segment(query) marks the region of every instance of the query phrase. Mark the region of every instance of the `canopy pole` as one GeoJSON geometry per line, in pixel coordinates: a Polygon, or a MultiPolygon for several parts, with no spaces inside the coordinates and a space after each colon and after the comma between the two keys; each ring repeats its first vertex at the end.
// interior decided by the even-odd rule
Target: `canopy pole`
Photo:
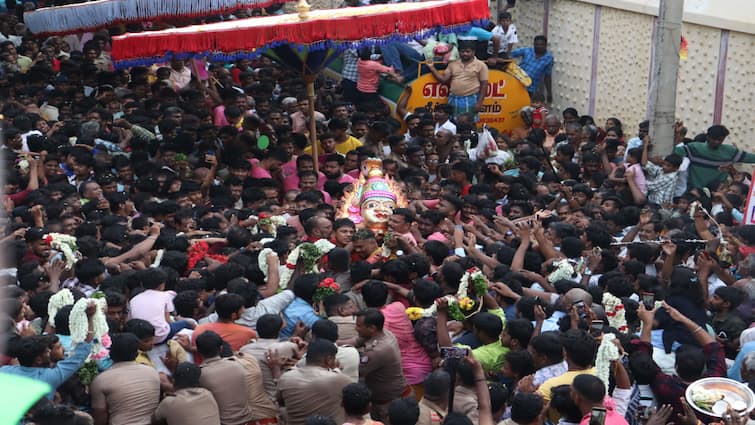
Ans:
{"type": "Polygon", "coordinates": [[[316,75],[312,74],[305,74],[304,78],[306,85],[308,101],[309,131],[309,137],[312,148],[312,154],[314,161],[314,170],[319,176],[319,149],[316,132],[315,109],[315,81],[316,75]]]}

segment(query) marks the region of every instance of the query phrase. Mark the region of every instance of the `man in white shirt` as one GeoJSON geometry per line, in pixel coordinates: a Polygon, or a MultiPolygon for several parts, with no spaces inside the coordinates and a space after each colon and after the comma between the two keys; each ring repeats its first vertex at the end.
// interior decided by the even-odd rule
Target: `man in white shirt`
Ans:
{"type": "Polygon", "coordinates": [[[172,82],[177,92],[188,86],[191,81],[192,74],[190,69],[185,66],[184,60],[172,60],[169,80],[172,82]]]}
{"type": "Polygon", "coordinates": [[[450,121],[450,117],[453,112],[453,108],[447,104],[440,104],[435,107],[433,114],[436,123],[435,128],[435,133],[443,129],[447,130],[453,134],[456,134],[457,130],[456,125],[450,121]]]}
{"type": "MultiPolygon", "coordinates": [[[[285,290],[279,293],[261,300],[254,305],[246,307],[242,315],[236,322],[236,324],[246,326],[252,329],[256,329],[256,323],[259,318],[266,314],[280,314],[294,299],[293,291],[285,290]]],[[[218,322],[218,317],[217,313],[213,313],[199,321],[200,324],[218,322]]]]}
{"type": "Polygon", "coordinates": [[[2,21],[4,22],[0,22],[0,42],[9,41],[13,42],[16,47],[20,46],[22,42],[22,37],[11,33],[12,31],[8,22],[2,21]]]}
{"type": "MultiPolygon", "coordinates": [[[[516,26],[512,22],[512,15],[508,12],[501,12],[499,15],[499,24],[492,30],[493,36],[498,36],[500,40],[499,55],[502,57],[508,57],[513,47],[513,45],[519,42],[516,26]]],[[[488,51],[492,54],[492,41],[488,51]]]]}

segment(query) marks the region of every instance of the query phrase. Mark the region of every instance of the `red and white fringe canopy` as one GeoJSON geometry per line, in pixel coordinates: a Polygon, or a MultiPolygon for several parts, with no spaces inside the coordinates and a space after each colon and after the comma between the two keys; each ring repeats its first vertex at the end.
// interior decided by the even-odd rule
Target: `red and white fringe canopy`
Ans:
{"type": "Polygon", "coordinates": [[[150,32],[132,33],[114,37],[111,54],[114,60],[125,63],[132,63],[141,60],[145,63],[164,59],[171,54],[207,54],[220,53],[231,55],[237,52],[248,52],[282,43],[310,45],[321,43],[344,42],[358,43],[366,39],[394,38],[404,35],[409,36],[440,27],[449,27],[467,25],[473,22],[489,19],[488,0],[442,0],[436,1],[397,3],[348,8],[315,10],[309,12],[308,20],[301,20],[297,14],[291,14],[253,18],[150,32]]]}

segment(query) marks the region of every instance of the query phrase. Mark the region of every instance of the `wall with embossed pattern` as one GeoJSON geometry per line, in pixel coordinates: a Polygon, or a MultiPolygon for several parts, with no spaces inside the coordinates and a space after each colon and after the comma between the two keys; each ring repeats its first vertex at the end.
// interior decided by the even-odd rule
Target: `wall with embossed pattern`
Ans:
{"type": "Polygon", "coordinates": [[[595,103],[595,118],[601,125],[608,117],[618,117],[629,128],[634,129],[639,121],[644,119],[649,85],[651,46],[648,39],[653,30],[653,21],[652,17],[610,8],[602,8],[600,30],[595,103]]]}
{"type": "Polygon", "coordinates": [[[751,151],[755,151],[755,141],[753,137],[755,133],[754,123],[755,119],[755,61],[752,56],[755,51],[755,36],[736,32],[731,32],[729,40],[726,68],[726,83],[723,102],[723,121],[733,134],[738,137],[732,139],[741,147],[746,147],[751,151]]]}
{"type": "Polygon", "coordinates": [[[685,23],[682,27],[682,34],[687,39],[689,46],[689,59],[680,62],[679,73],[677,85],[677,116],[687,123],[687,128],[694,133],[700,132],[713,122],[715,92],[719,55],[720,29],[685,23]]]}

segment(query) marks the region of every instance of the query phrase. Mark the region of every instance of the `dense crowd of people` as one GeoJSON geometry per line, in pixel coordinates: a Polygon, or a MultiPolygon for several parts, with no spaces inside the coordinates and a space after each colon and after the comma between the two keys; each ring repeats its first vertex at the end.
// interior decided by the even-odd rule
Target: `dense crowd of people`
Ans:
{"type": "Polygon", "coordinates": [[[755,156],[725,142],[730,132],[722,125],[676,123],[673,154],[656,157],[646,120],[637,127],[612,117],[600,122],[573,109],[550,111],[553,58],[542,35],[529,47],[521,47],[509,12],[501,13],[498,26],[344,54],[343,80],[318,79],[315,109],[317,158],[310,144],[308,101],[300,75],[264,57],[224,64],[174,60],[164,66],[113,69],[108,31],[38,39],[13,14],[0,17],[0,79],[4,174],[2,260],[4,353],[0,372],[47,382],[51,391],[27,412],[24,423],[48,424],[399,425],[662,424],[747,423],[749,413],[729,410],[718,419],[704,414],[684,398],[687,387],[704,377],[728,377],[755,389],[755,332],[752,328],[755,293],[755,226],[742,225],[752,175],[736,164],[755,162],[755,156]],[[505,68],[513,57],[530,77],[531,106],[522,110],[523,125],[506,134],[477,126],[490,68],[505,68]],[[377,93],[381,77],[404,84],[426,56],[440,59],[424,68],[450,87],[449,104],[408,110],[402,101],[393,116],[377,93]],[[344,203],[371,160],[398,189],[396,205],[365,217],[386,227],[372,229],[342,215],[344,203]]]}

